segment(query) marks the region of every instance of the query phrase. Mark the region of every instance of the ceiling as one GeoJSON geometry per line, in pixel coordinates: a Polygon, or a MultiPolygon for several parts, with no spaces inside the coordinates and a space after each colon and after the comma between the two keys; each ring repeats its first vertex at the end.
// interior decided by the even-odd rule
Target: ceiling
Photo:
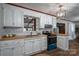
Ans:
{"type": "MultiPolygon", "coordinates": [[[[17,5],[29,8],[40,11],[51,14],[56,14],[57,8],[59,4],[60,3],[14,3],[17,5]]],[[[79,17],[78,18],[79,14],[79,3],[62,3],[62,4],[64,7],[66,11],[66,18],[65,16],[66,20],[75,21],[73,22],[77,23],[77,26],[79,22],[79,17]],[[78,21],[78,22],[77,22],[77,21],[78,21]]]]}

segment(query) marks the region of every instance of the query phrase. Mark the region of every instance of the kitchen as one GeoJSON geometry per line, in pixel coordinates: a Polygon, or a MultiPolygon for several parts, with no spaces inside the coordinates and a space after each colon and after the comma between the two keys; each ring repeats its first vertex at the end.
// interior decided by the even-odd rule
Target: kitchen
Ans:
{"type": "MultiPolygon", "coordinates": [[[[58,18],[56,15],[52,15],[44,12],[39,11],[29,8],[21,6],[18,4],[14,4],[8,3],[6,4],[0,4],[0,56],[24,56],[35,55],[39,53],[46,52],[50,52],[52,49],[52,51],[58,48],[59,49],[65,51],[69,51],[69,41],[75,39],[75,25],[74,23],[67,20],[63,20],[64,15],[61,19],[60,15],[58,18]]],[[[59,5],[59,9],[60,8],[63,6],[59,5]]]]}

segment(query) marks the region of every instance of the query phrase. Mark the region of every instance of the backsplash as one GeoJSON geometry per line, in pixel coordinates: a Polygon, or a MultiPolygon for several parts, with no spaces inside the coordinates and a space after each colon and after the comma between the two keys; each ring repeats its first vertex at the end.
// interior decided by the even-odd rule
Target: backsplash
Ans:
{"type": "Polygon", "coordinates": [[[1,35],[10,34],[16,34],[22,32],[22,28],[5,28],[1,29],[0,33],[1,35]]]}
{"type": "Polygon", "coordinates": [[[23,35],[31,35],[31,32],[32,32],[32,35],[34,35],[38,33],[35,31],[25,31],[23,33],[23,28],[4,28],[4,29],[0,31],[0,35],[10,34],[23,35]],[[1,31],[2,31],[2,32],[1,33],[1,31]]]}

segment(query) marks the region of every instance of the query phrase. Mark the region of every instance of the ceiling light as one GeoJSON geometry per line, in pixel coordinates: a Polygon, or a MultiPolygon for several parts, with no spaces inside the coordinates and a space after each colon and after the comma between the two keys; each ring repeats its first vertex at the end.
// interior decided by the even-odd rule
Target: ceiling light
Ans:
{"type": "Polygon", "coordinates": [[[57,10],[56,16],[59,18],[63,18],[65,15],[65,11],[66,11],[64,6],[62,5],[58,5],[57,10]]]}

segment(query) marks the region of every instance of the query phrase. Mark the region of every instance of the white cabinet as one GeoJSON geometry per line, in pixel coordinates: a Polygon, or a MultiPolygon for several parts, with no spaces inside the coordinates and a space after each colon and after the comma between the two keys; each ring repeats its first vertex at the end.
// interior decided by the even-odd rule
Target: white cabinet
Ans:
{"type": "Polygon", "coordinates": [[[8,55],[13,56],[20,56],[24,55],[24,40],[22,39],[18,39],[20,40],[12,40],[4,41],[0,41],[0,49],[1,53],[0,54],[4,56],[8,56],[6,55],[10,56],[8,55]]]}
{"type": "Polygon", "coordinates": [[[12,56],[13,54],[13,48],[0,48],[1,57],[2,56],[12,56]]]}
{"type": "Polygon", "coordinates": [[[14,14],[14,22],[16,27],[23,27],[24,26],[23,22],[24,24],[23,20],[24,22],[23,15],[24,17],[23,12],[16,8],[14,11],[15,11],[14,14]]]}
{"type": "Polygon", "coordinates": [[[8,40],[4,41],[0,41],[0,47],[3,48],[12,48],[16,46],[16,44],[14,40],[8,40]]]}
{"type": "Polygon", "coordinates": [[[13,51],[13,55],[16,56],[23,56],[24,54],[24,47],[15,47],[13,51]]]}
{"type": "Polygon", "coordinates": [[[52,16],[46,15],[46,24],[48,24],[52,25],[52,16]]]}
{"type": "Polygon", "coordinates": [[[57,24],[56,17],[52,17],[52,22],[53,28],[57,28],[56,25],[57,24]]]}
{"type": "Polygon", "coordinates": [[[47,15],[45,14],[41,14],[40,19],[40,28],[44,28],[45,24],[49,24],[52,25],[52,16],[47,15]]]}
{"type": "Polygon", "coordinates": [[[26,38],[24,45],[24,55],[31,55],[33,52],[33,42],[35,41],[31,40],[27,40],[26,38]]]}
{"type": "Polygon", "coordinates": [[[0,50],[0,57],[1,55],[1,48],[0,50]]]}
{"type": "Polygon", "coordinates": [[[40,43],[41,45],[41,40],[40,39],[36,39],[35,38],[34,42],[33,46],[34,44],[33,48],[33,52],[39,52],[41,50],[41,46],[40,43]]]}
{"type": "Polygon", "coordinates": [[[13,6],[7,5],[8,4],[4,4],[2,5],[3,9],[3,26],[8,27],[23,27],[23,12],[22,11],[18,9],[13,6]]]}
{"type": "Polygon", "coordinates": [[[71,22],[69,22],[68,31],[69,37],[70,35],[70,40],[74,40],[76,38],[75,29],[75,24],[71,22]]]}
{"type": "Polygon", "coordinates": [[[16,46],[14,40],[10,40],[6,41],[0,41],[0,55],[3,56],[13,56],[14,47],[16,46]]]}
{"type": "Polygon", "coordinates": [[[47,48],[47,39],[48,38],[44,37],[42,38],[41,39],[41,50],[46,50],[47,48]]]}
{"type": "Polygon", "coordinates": [[[3,56],[21,56],[25,55],[25,56],[34,54],[42,51],[47,49],[47,38],[46,37],[43,37],[39,38],[32,38],[20,39],[16,40],[18,39],[5,41],[0,41],[0,55],[3,56]]]}
{"type": "Polygon", "coordinates": [[[57,47],[63,50],[68,50],[69,48],[69,42],[68,38],[69,40],[68,36],[58,36],[57,39],[57,47]]]}
{"type": "Polygon", "coordinates": [[[13,14],[14,16],[14,12],[13,8],[12,8],[8,5],[2,5],[3,7],[3,26],[13,26],[14,24],[14,19],[13,14]]]}
{"type": "Polygon", "coordinates": [[[40,19],[40,28],[44,28],[44,26],[46,22],[46,16],[43,14],[41,14],[40,19]]]}
{"type": "Polygon", "coordinates": [[[38,53],[39,52],[47,49],[47,38],[45,37],[44,37],[40,38],[41,39],[37,38],[28,40],[25,40],[25,42],[24,46],[25,44],[24,49],[24,54],[27,55],[31,55],[35,53],[38,53]]]}
{"type": "Polygon", "coordinates": [[[23,56],[24,54],[24,40],[23,39],[20,39],[15,41],[16,42],[16,46],[14,47],[13,54],[15,56],[23,56]]]}

